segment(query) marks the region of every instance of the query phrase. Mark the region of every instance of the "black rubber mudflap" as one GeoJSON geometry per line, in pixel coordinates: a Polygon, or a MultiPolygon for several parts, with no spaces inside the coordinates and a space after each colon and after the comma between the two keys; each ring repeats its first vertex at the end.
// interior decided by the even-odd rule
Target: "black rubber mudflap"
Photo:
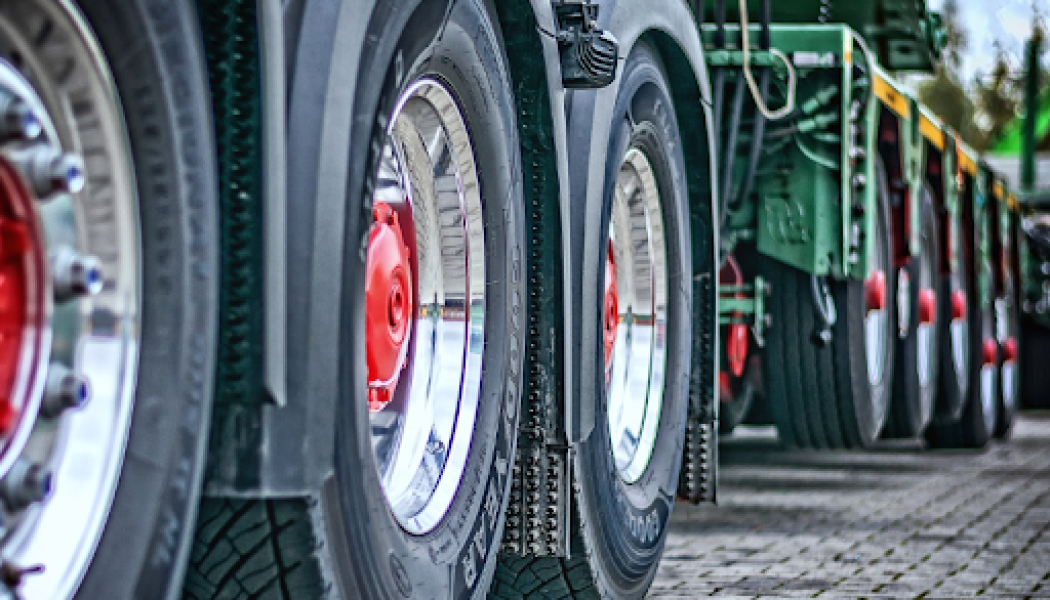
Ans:
{"type": "MultiPolygon", "coordinates": [[[[266,400],[262,382],[262,350],[263,334],[262,311],[262,103],[256,0],[198,0],[198,4],[212,95],[218,156],[221,212],[221,256],[220,331],[214,412],[206,476],[220,468],[250,479],[255,470],[247,467],[256,463],[254,438],[258,435],[259,405],[266,400]]],[[[255,481],[238,481],[250,487],[255,481]]]]}
{"type": "Polygon", "coordinates": [[[547,84],[544,69],[529,61],[543,61],[542,49],[531,34],[537,27],[532,10],[496,3],[503,31],[530,31],[528,36],[504,34],[518,109],[519,134],[522,145],[522,172],[526,204],[528,317],[521,419],[502,549],[504,556],[527,554],[535,557],[564,556],[568,544],[566,538],[570,494],[569,490],[571,462],[565,432],[561,270],[559,261],[551,258],[561,256],[559,188],[547,84]]]}
{"type": "Polygon", "coordinates": [[[715,291],[712,276],[705,274],[694,278],[694,305],[693,366],[690,376],[690,406],[685,440],[683,448],[683,460],[679,478],[678,495],[680,499],[696,504],[717,502],[717,454],[718,438],[717,407],[713,386],[717,347],[715,333],[717,315],[715,303],[715,291]]]}

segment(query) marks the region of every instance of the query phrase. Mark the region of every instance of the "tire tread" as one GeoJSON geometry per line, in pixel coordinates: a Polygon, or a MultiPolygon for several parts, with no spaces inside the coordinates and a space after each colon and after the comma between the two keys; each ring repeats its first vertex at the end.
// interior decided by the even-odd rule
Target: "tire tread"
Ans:
{"type": "Polygon", "coordinates": [[[263,600],[289,600],[301,598],[324,598],[328,592],[322,578],[320,558],[310,514],[310,501],[305,499],[253,500],[206,498],[201,503],[199,524],[188,567],[183,598],[189,600],[252,598],[263,600]]]}

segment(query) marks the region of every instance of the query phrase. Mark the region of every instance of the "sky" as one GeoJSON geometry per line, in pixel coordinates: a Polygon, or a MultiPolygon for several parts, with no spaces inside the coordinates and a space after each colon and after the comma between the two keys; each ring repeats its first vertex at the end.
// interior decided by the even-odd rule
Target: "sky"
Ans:
{"type": "MultiPolygon", "coordinates": [[[[995,43],[997,40],[1011,57],[1011,62],[1019,68],[1022,63],[1024,42],[1030,34],[1033,15],[1038,13],[1050,20],[1050,0],[957,0],[962,22],[969,35],[969,45],[962,58],[964,78],[968,82],[976,76],[990,73],[995,61],[995,43]]],[[[941,9],[945,0],[928,0],[928,6],[934,10],[941,9]]]]}

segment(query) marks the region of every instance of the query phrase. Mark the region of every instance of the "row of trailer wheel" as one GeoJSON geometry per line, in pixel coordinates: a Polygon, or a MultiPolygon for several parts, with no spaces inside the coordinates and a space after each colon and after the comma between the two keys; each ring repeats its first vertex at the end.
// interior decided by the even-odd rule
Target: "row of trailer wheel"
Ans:
{"type": "MultiPolygon", "coordinates": [[[[706,4],[667,0],[579,2],[463,0],[4,0],[0,5],[0,598],[641,598],[654,579],[675,501],[710,502],[716,497],[717,434],[743,422],[774,423],[786,444],[819,449],[869,446],[881,436],[923,436],[937,447],[979,447],[1009,431],[1018,392],[1018,286],[1028,271],[1011,194],[930,116],[918,156],[899,143],[920,109],[904,114],[874,63],[794,54],[786,71],[771,67],[769,10],[758,32],[759,84],[745,103],[747,53],[726,45],[726,31],[701,32],[706,4]],[[847,230],[808,268],[810,210],[834,215],[847,230]],[[739,119],[790,90],[799,94],[798,110],[767,123],[739,119]],[[778,197],[804,171],[817,188],[857,193],[854,204],[819,194],[778,197]],[[836,138],[821,127],[842,127],[854,137],[837,163],[823,156],[836,138]],[[750,142],[744,180],[723,162],[750,142]],[[857,89],[816,85],[841,75],[857,89]],[[839,96],[865,88],[854,108],[839,96]],[[802,157],[795,172],[775,162],[802,157]]],[[[819,28],[840,53],[853,34],[842,25],[819,28]]]]}

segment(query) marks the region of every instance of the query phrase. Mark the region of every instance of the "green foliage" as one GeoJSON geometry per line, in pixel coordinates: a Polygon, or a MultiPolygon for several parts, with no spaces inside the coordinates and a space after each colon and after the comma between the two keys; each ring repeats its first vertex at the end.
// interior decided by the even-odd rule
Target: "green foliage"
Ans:
{"type": "MultiPolygon", "coordinates": [[[[1023,110],[1024,86],[1024,74],[1013,67],[1005,52],[999,49],[993,69],[989,76],[970,82],[963,81],[961,73],[962,51],[968,43],[968,36],[960,21],[958,10],[958,0],[947,0],[942,11],[947,38],[946,46],[934,76],[918,85],[918,99],[932,109],[946,124],[959,133],[963,140],[980,152],[1002,145],[1007,139],[1018,135],[1018,116],[1023,110]]],[[[1044,38],[1046,34],[1041,22],[1037,22],[1033,28],[1033,35],[1044,38]]],[[[1042,81],[1050,81],[1050,74],[1045,70],[1040,74],[1042,81]]]]}

